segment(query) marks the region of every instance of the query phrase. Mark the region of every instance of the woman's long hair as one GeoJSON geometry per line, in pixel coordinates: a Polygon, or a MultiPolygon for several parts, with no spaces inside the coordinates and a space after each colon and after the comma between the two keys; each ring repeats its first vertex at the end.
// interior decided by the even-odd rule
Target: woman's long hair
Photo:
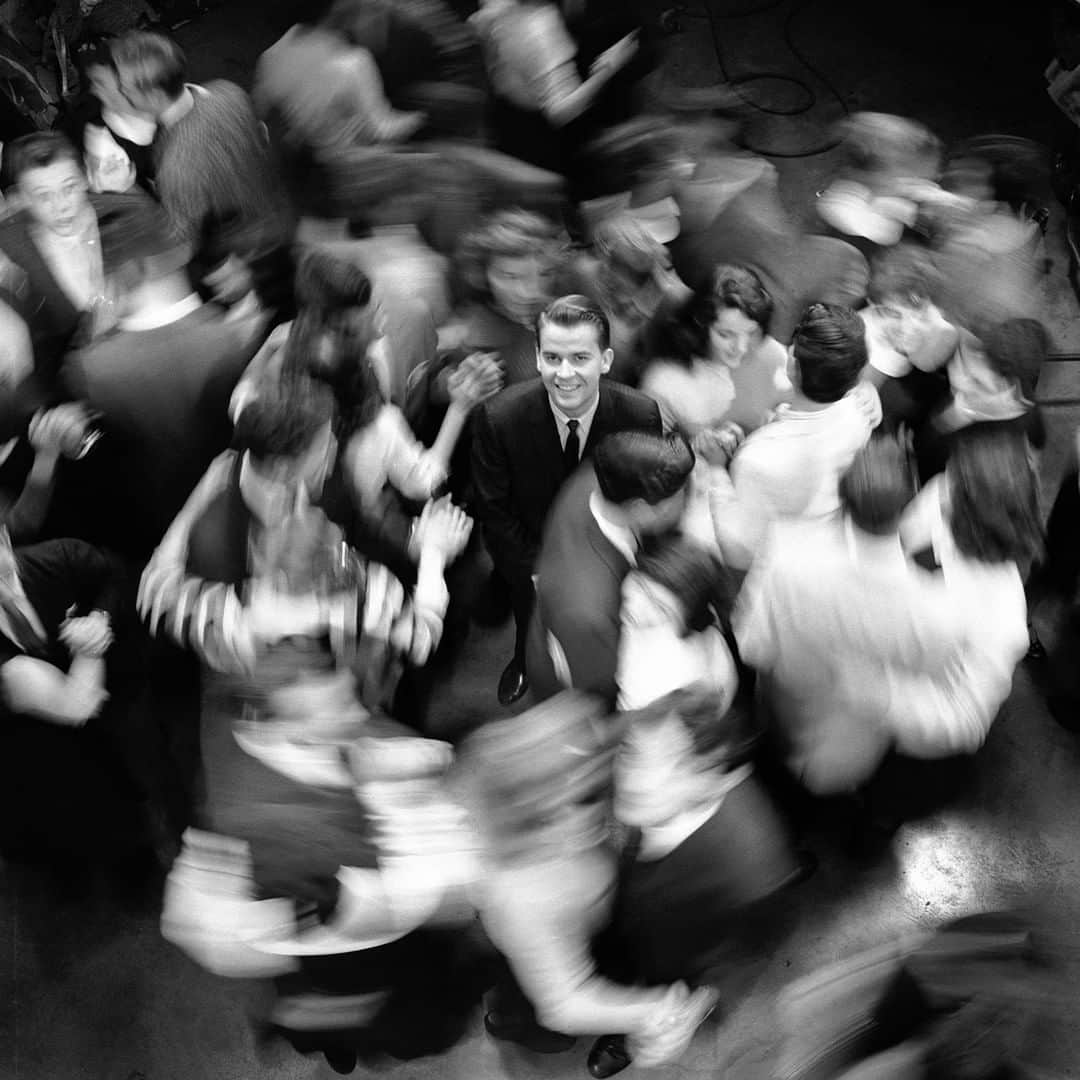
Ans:
{"type": "Polygon", "coordinates": [[[978,561],[992,564],[1012,561],[1025,570],[1042,552],[1043,533],[1036,481],[1024,437],[1020,433],[997,430],[994,425],[983,424],[970,426],[959,433],[947,467],[951,504],[951,528],[956,545],[961,554],[978,561]]]}
{"type": "Polygon", "coordinates": [[[282,370],[282,379],[297,378],[309,375],[327,384],[333,390],[337,406],[336,436],[343,441],[372,422],[386,402],[368,354],[376,335],[373,314],[370,309],[371,285],[366,275],[352,263],[323,252],[311,251],[302,256],[296,271],[296,293],[300,309],[289,334],[282,370]]]}

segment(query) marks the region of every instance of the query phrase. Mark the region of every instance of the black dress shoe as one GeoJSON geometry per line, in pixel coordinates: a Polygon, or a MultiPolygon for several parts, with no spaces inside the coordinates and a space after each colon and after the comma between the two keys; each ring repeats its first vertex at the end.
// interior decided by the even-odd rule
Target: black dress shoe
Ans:
{"type": "Polygon", "coordinates": [[[519,700],[529,690],[529,683],[521,662],[515,658],[505,668],[499,680],[498,687],[498,700],[501,706],[510,706],[519,700]]]}
{"type": "Polygon", "coordinates": [[[565,1052],[575,1046],[576,1038],[544,1028],[534,1022],[520,1021],[515,1018],[501,1016],[495,1011],[484,1014],[484,1027],[492,1037],[500,1040],[514,1042],[536,1053],[548,1054],[565,1052]]]}
{"type": "Polygon", "coordinates": [[[632,1058],[627,1048],[625,1037],[621,1035],[606,1035],[597,1039],[590,1051],[587,1060],[587,1067],[590,1075],[600,1080],[614,1075],[622,1071],[632,1063],[632,1058]]]}

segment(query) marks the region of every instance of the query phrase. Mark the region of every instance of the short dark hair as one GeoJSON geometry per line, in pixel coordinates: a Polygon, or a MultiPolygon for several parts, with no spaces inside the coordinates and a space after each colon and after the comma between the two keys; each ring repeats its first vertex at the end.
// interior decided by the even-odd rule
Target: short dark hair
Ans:
{"type": "Polygon", "coordinates": [[[814,303],[808,307],[794,331],[792,339],[793,354],[798,368],[799,391],[810,400],[823,405],[838,401],[856,385],[868,359],[864,323],[860,316],[849,308],[837,304],[814,303]]]}
{"type": "Polygon", "coordinates": [[[73,162],[83,172],[83,162],[79,152],[70,139],[58,132],[35,132],[16,139],[7,145],[4,154],[4,170],[10,183],[18,183],[27,171],[37,168],[44,168],[64,160],[73,162]]]}
{"type": "Polygon", "coordinates": [[[854,525],[863,531],[878,536],[890,535],[897,530],[902,512],[914,496],[915,482],[906,454],[895,438],[886,434],[876,434],[857,454],[840,480],[839,489],[842,505],[854,525]]]}
{"type": "Polygon", "coordinates": [[[768,332],[774,309],[773,300],[756,273],[748,267],[735,264],[727,264],[717,267],[709,284],[695,292],[657,329],[652,344],[653,355],[690,367],[693,359],[708,356],[711,328],[721,310],[728,309],[740,311],[759,326],[763,333],[768,332]]]}
{"type": "Polygon", "coordinates": [[[295,272],[295,295],[299,306],[330,310],[363,307],[369,303],[372,291],[371,279],[355,263],[325,251],[310,249],[299,256],[295,272]]]}
{"type": "Polygon", "coordinates": [[[170,99],[177,99],[184,90],[187,73],[187,61],[184,52],[175,41],[160,34],[138,30],[124,35],[112,42],[111,49],[114,66],[120,71],[130,72],[135,87],[142,93],[161,91],[170,99]]]}
{"type": "Polygon", "coordinates": [[[595,326],[601,351],[610,348],[610,323],[607,315],[598,303],[583,295],[573,294],[555,299],[538,317],[536,327],[536,339],[539,348],[541,331],[546,323],[564,327],[572,327],[587,323],[595,326]]]}
{"type": "Polygon", "coordinates": [[[938,302],[942,288],[942,279],[930,253],[911,244],[902,244],[885,249],[873,262],[867,294],[873,303],[883,303],[890,300],[899,301],[910,307],[919,307],[928,302],[938,302]]]}
{"type": "Polygon", "coordinates": [[[683,489],[694,467],[695,455],[686,440],[679,434],[664,436],[642,431],[624,431],[610,434],[601,439],[594,453],[594,465],[601,495],[610,502],[620,505],[639,499],[653,506],[674,496],[683,489]]]}
{"type": "Polygon", "coordinates": [[[268,386],[243,406],[235,422],[233,449],[248,452],[256,462],[298,458],[308,449],[319,432],[333,417],[333,398],[328,388],[309,378],[296,378],[268,386]]]}
{"type": "Polygon", "coordinates": [[[681,536],[668,538],[639,555],[635,571],[669,590],[679,601],[683,609],[686,634],[699,633],[717,622],[717,607],[723,596],[724,573],[714,555],[698,543],[681,536]]]}
{"type": "Polygon", "coordinates": [[[950,526],[957,549],[965,556],[986,563],[1015,562],[1023,569],[1042,552],[1043,534],[1036,479],[1028,454],[1028,444],[1023,434],[991,424],[974,424],[957,433],[947,467],[950,496],[950,526]]]}
{"type": "Polygon", "coordinates": [[[1050,341],[1048,332],[1040,321],[1030,318],[1013,318],[998,323],[982,334],[982,342],[988,364],[998,373],[1004,377],[1018,382],[1023,393],[1029,398],[1033,396],[1040,371],[1047,358],[1050,341]]]}

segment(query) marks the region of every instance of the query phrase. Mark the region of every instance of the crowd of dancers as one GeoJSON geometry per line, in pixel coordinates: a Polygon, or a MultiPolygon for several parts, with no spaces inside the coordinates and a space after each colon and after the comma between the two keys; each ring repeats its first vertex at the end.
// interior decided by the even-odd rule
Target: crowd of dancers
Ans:
{"type": "MultiPolygon", "coordinates": [[[[2,838],[4,857],[45,863],[67,884],[83,870],[161,899],[163,934],[215,974],[273,982],[264,1027],[347,1072],[369,1056],[434,1054],[459,1040],[484,993],[487,1033],[548,1053],[593,1035],[592,1076],[677,1060],[816,867],[801,826],[824,800],[843,807],[851,852],[873,859],[909,815],[958,791],[1027,654],[1041,652],[1027,609],[1049,596],[1074,602],[1080,488],[1067,476],[1045,536],[1036,471],[1047,433],[1034,394],[1049,335],[1033,313],[1045,263],[1034,166],[1017,148],[983,139],[948,148],[916,121],[865,112],[845,119],[837,175],[801,214],[783,207],[773,166],[737,146],[744,106],[728,88],[679,88],[662,62],[662,30],[628,3],[485,0],[469,18],[439,0],[341,0],[291,30],[260,58],[251,96],[230,82],[190,83],[180,47],[155,32],[103,41],[80,56],[83,92],[56,131],[27,135],[4,147],[0,339],[2,838]],[[439,697],[474,639],[513,618],[514,640],[469,717],[438,728],[439,697]]],[[[1022,1040],[998,1037],[983,1072],[940,1072],[940,1060],[1007,1012],[1015,974],[938,997],[919,1075],[1003,1076],[1022,1040]]],[[[1067,679],[1052,698],[1063,724],[1080,712],[1067,679]]],[[[1075,650],[1075,619],[1059,647],[1075,650]]]]}

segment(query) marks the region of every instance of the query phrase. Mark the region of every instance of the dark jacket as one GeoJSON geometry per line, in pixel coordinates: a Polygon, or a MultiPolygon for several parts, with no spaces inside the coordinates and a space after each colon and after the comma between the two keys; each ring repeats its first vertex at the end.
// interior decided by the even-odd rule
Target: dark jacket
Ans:
{"type": "MultiPolygon", "coordinates": [[[[565,479],[561,442],[545,386],[538,379],[506,390],[476,410],[474,415],[472,468],[477,512],[488,548],[500,573],[511,581],[532,575],[548,514],[565,479]]],[[[601,382],[600,399],[582,454],[587,459],[601,438],[616,431],[639,430],[661,434],[662,422],[658,405],[648,396],[607,380],[601,382]]]]}
{"type": "Polygon", "coordinates": [[[554,506],[536,565],[537,579],[536,600],[527,644],[526,667],[533,692],[538,701],[555,695],[569,686],[600,696],[613,708],[617,697],[617,670],[622,584],[631,567],[627,559],[601,531],[588,503],[596,486],[595,472],[587,466],[574,475],[554,506]],[[566,662],[566,669],[558,672],[552,656],[553,638],[566,662]]]}

